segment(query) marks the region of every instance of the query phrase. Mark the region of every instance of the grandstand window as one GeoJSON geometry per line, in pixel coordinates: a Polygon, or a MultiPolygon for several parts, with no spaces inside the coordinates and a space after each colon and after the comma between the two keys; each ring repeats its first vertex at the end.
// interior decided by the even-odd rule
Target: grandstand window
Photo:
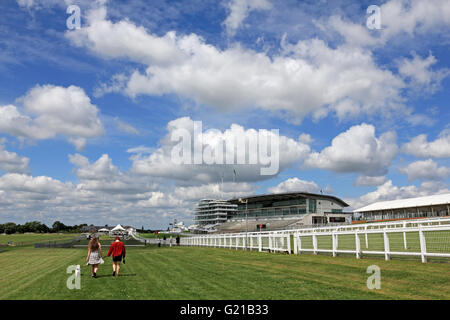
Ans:
{"type": "Polygon", "coordinates": [[[316,199],[309,199],[309,213],[316,213],[316,209],[317,205],[316,203],[316,199]]]}
{"type": "Polygon", "coordinates": [[[339,222],[345,222],[345,217],[330,217],[329,220],[330,223],[339,222]]]}

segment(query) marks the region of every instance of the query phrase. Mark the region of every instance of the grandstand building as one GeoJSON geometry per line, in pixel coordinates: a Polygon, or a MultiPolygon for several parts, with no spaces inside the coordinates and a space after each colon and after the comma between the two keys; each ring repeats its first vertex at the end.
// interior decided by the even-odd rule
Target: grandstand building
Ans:
{"type": "Polygon", "coordinates": [[[450,194],[443,194],[441,195],[437,195],[422,197],[388,201],[374,203],[354,211],[357,219],[363,221],[371,221],[388,220],[405,219],[435,217],[450,216],[450,194]]]}
{"type": "Polygon", "coordinates": [[[204,199],[200,201],[195,209],[194,224],[195,222],[195,230],[202,232],[215,232],[217,226],[224,223],[229,219],[235,214],[237,209],[237,205],[224,200],[204,199]]]}
{"type": "Polygon", "coordinates": [[[351,223],[352,213],[342,211],[348,204],[336,197],[327,195],[298,192],[294,193],[272,194],[254,196],[246,198],[229,200],[229,203],[234,204],[237,208],[236,212],[228,219],[226,223],[219,225],[217,228],[219,232],[232,232],[270,230],[282,229],[299,227],[307,225],[351,223]]]}

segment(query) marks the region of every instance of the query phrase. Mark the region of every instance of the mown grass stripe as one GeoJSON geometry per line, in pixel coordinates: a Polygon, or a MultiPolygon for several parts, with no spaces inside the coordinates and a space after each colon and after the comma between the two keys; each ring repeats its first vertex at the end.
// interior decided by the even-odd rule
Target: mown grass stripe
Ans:
{"type": "Polygon", "coordinates": [[[381,259],[363,257],[360,261],[352,257],[333,257],[322,255],[294,255],[261,253],[253,251],[240,251],[224,249],[190,247],[179,247],[167,248],[149,247],[145,248],[130,248],[127,253],[127,263],[121,267],[121,277],[112,278],[111,258],[105,258],[105,265],[100,266],[97,279],[91,279],[89,267],[85,267],[86,249],[16,249],[3,253],[0,265],[0,299],[245,299],[450,299],[450,269],[448,263],[433,263],[423,264],[418,261],[402,260],[385,261],[381,259]],[[82,264],[81,290],[70,290],[66,288],[66,267],[72,264],[82,264]],[[366,268],[374,263],[382,269],[382,289],[373,291],[366,288],[367,277],[366,268]]]}

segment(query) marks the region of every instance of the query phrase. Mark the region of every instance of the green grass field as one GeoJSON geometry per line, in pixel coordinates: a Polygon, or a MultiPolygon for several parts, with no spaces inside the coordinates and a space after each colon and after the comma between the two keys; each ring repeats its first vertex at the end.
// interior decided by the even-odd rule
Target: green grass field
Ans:
{"type": "MultiPolygon", "coordinates": [[[[177,236],[173,234],[161,233],[160,233],[156,235],[153,233],[139,233],[139,236],[143,238],[152,239],[162,239],[165,235],[168,240],[170,237],[174,238],[177,236]]],[[[183,237],[184,235],[182,234],[179,236],[183,237]]]]}
{"type": "Polygon", "coordinates": [[[154,246],[142,248],[128,248],[126,264],[122,265],[121,276],[117,278],[111,276],[111,258],[105,258],[105,265],[100,266],[97,279],[92,279],[88,268],[84,263],[87,253],[87,249],[37,249],[30,247],[8,248],[0,254],[0,300],[7,299],[242,299],[287,299],[291,300],[312,299],[450,299],[450,265],[446,263],[433,263],[423,264],[416,260],[399,260],[387,261],[375,258],[365,258],[359,261],[353,257],[334,257],[327,256],[274,254],[209,248],[185,247],[160,248],[154,246]],[[69,276],[66,272],[67,266],[77,264],[82,265],[81,290],[67,290],[66,281],[69,276]],[[366,285],[367,277],[366,270],[369,265],[378,265],[381,269],[381,290],[369,290],[366,285]]]}
{"type": "Polygon", "coordinates": [[[35,243],[50,241],[70,240],[79,235],[80,234],[60,233],[45,233],[41,234],[37,233],[29,233],[25,234],[14,234],[8,235],[0,234],[0,245],[5,245],[9,243],[7,242],[12,242],[18,245],[31,245],[35,243]]]}

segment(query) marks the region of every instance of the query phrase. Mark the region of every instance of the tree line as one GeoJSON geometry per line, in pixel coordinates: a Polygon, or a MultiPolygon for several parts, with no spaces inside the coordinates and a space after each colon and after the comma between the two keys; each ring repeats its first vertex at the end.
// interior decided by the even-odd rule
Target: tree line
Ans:
{"type": "Polygon", "coordinates": [[[87,224],[83,224],[71,226],[67,226],[59,221],[55,221],[50,228],[45,224],[38,221],[30,221],[32,222],[27,222],[23,224],[17,224],[10,222],[4,224],[0,224],[0,234],[10,234],[31,232],[34,233],[56,233],[60,232],[75,233],[81,233],[81,228],[88,225],[87,224]]]}

